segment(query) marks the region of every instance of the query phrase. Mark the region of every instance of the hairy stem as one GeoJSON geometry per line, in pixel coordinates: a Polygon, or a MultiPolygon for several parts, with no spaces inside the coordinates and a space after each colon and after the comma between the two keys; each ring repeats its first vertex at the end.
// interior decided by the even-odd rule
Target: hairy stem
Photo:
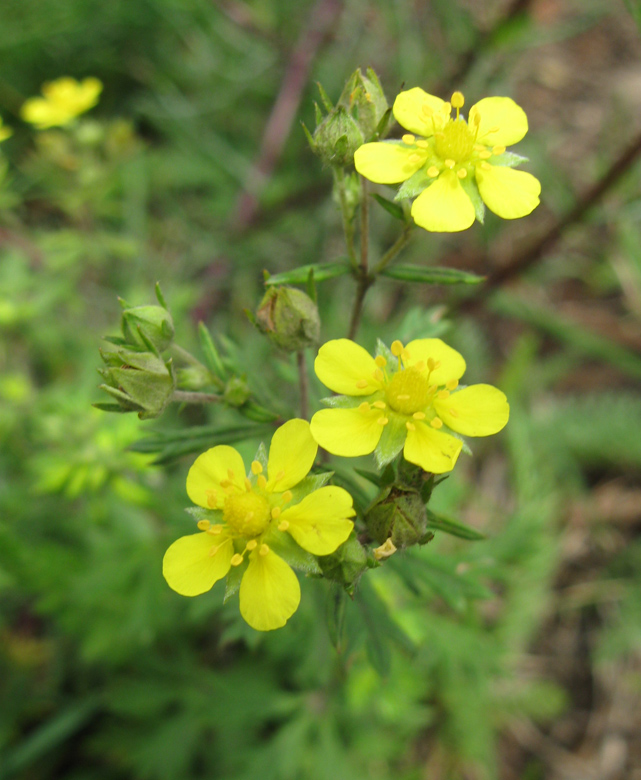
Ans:
{"type": "Polygon", "coordinates": [[[339,196],[345,241],[348,255],[352,267],[356,270],[358,265],[354,243],[354,228],[352,220],[349,213],[349,206],[347,202],[345,183],[345,176],[343,168],[335,168],[334,171],[335,180],[339,196]]]}
{"type": "Polygon", "coordinates": [[[172,402],[185,403],[200,404],[217,403],[221,401],[222,397],[218,395],[198,392],[174,390],[171,399],[172,402]]]}

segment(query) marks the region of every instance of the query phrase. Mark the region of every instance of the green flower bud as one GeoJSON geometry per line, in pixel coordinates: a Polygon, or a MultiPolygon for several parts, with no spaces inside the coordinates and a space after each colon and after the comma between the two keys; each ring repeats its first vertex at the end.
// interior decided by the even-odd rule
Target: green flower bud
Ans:
{"type": "Polygon", "coordinates": [[[129,307],[124,309],[122,317],[122,329],[124,337],[127,343],[133,346],[144,348],[148,347],[145,338],[160,352],[167,348],[172,342],[175,332],[172,318],[168,310],[160,306],[151,305],[147,306],[129,307]]]}
{"type": "MultiPolygon", "coordinates": [[[[121,409],[108,407],[113,411],[136,411],[141,419],[151,419],[160,416],[172,397],[176,384],[171,359],[165,363],[160,357],[150,352],[137,351],[122,348],[100,352],[101,356],[107,367],[98,371],[106,382],[99,387],[104,390],[117,401],[117,405],[121,409]]],[[[97,405],[106,410],[106,405],[97,405]]]]}
{"type": "Polygon", "coordinates": [[[403,488],[395,485],[384,490],[367,511],[364,518],[368,531],[372,538],[381,544],[391,538],[393,545],[398,549],[414,545],[420,541],[425,534],[427,525],[427,517],[425,503],[419,491],[411,488],[403,488]]]}
{"type": "Polygon", "coordinates": [[[354,533],[331,555],[319,556],[318,560],[323,576],[344,586],[348,593],[352,594],[359,579],[363,572],[368,568],[366,552],[354,533]]]}
{"type": "Polygon", "coordinates": [[[340,167],[353,164],[354,153],[364,142],[363,133],[354,119],[343,106],[337,105],[318,125],[313,135],[311,145],[314,152],[328,165],[340,167]]]}
{"type": "Polygon", "coordinates": [[[231,406],[236,407],[242,406],[251,396],[251,392],[246,380],[242,377],[233,377],[226,383],[223,395],[224,401],[231,406]]]}
{"type": "Polygon", "coordinates": [[[273,286],[268,289],[256,312],[255,321],[258,328],[269,337],[276,346],[288,352],[293,352],[318,345],[320,337],[320,320],[317,306],[307,294],[295,288],[273,286]]]}
{"type": "Polygon", "coordinates": [[[389,110],[388,103],[377,75],[372,69],[368,68],[365,76],[359,68],[349,78],[337,104],[344,106],[354,118],[361,132],[365,142],[369,141],[372,137],[383,138],[385,134],[379,126],[389,110]]]}
{"type": "Polygon", "coordinates": [[[211,374],[204,365],[193,364],[176,369],[177,381],[178,388],[182,390],[195,391],[200,391],[211,386],[213,382],[211,374]]]}

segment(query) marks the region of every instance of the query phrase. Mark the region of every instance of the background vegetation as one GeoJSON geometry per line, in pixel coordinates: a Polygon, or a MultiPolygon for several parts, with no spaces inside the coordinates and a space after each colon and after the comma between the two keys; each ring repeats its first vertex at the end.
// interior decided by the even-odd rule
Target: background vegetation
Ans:
{"type": "MultiPolygon", "coordinates": [[[[595,0],[466,1],[241,0],[109,0],[5,0],[0,11],[0,115],[16,132],[5,144],[0,204],[0,780],[183,780],[202,778],[285,780],[641,779],[641,539],[641,221],[640,185],[641,77],[638,6],[595,0]],[[372,65],[391,99],[403,84],[446,96],[457,87],[473,102],[488,94],[511,95],[528,113],[531,131],[519,147],[543,185],[542,205],[528,218],[507,224],[491,216],[462,235],[419,234],[403,260],[465,268],[489,279],[472,294],[385,281],[368,298],[360,341],[365,345],[428,333],[442,336],[467,357],[469,381],[490,381],[508,393],[513,414],[505,431],[467,456],[435,494],[436,508],[487,534],[485,541],[468,542],[440,536],[420,553],[371,573],[363,587],[365,609],[349,604],[346,633],[336,654],[323,618],[329,595],[324,583],[305,579],[302,606],[285,629],[262,636],[248,628],[219,592],[190,601],[171,592],[161,577],[160,560],[169,543],[188,530],[184,481],[191,458],[137,444],[195,424],[218,426],[238,420],[230,410],[175,408],[156,423],[95,411],[99,339],[118,328],[117,294],[136,304],[151,302],[158,279],[172,308],[180,343],[198,352],[197,322],[202,319],[251,376],[259,365],[261,396],[286,404],[296,399],[296,367],[258,335],[243,314],[262,297],[263,268],[273,273],[343,255],[340,215],[331,197],[331,176],[310,153],[298,121],[312,126],[317,79],[334,99],[353,69],[372,65]],[[118,143],[111,158],[64,166],[18,118],[22,101],[58,75],[97,76],[106,86],[94,117],[107,124],[126,118],[136,128],[109,124],[118,143]]],[[[324,339],[345,335],[354,286],[343,277],[320,287],[324,339]]],[[[372,255],[394,240],[394,220],[384,210],[373,214],[372,255]]]]}

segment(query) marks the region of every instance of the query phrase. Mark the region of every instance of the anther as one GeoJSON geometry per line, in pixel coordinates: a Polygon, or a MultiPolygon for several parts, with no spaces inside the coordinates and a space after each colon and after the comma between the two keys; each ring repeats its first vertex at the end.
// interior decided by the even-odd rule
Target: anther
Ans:
{"type": "Polygon", "coordinates": [[[287,531],[290,525],[289,521],[285,520],[284,520],[279,523],[278,528],[279,531],[287,531]]]}
{"type": "Polygon", "coordinates": [[[415,142],[415,136],[411,134],[404,134],[402,137],[403,144],[404,143],[408,145],[413,145],[415,142]]]}
{"type": "Polygon", "coordinates": [[[429,357],[427,361],[427,365],[428,369],[430,372],[436,369],[436,362],[433,358],[429,357]]]}
{"type": "Polygon", "coordinates": [[[488,171],[486,170],[491,170],[491,165],[485,161],[484,161],[480,163],[480,168],[483,170],[488,171]]]}
{"type": "Polygon", "coordinates": [[[231,485],[231,483],[229,479],[224,479],[220,481],[220,486],[224,489],[228,489],[231,485]]]}
{"type": "Polygon", "coordinates": [[[467,170],[464,168],[462,168],[457,171],[457,176],[459,179],[463,179],[467,177],[467,170]]]}
{"type": "Polygon", "coordinates": [[[264,557],[265,556],[270,552],[270,549],[267,544],[263,543],[260,547],[259,551],[259,555],[264,557]]]}
{"type": "Polygon", "coordinates": [[[415,420],[424,420],[426,416],[427,415],[423,412],[417,411],[419,412],[416,412],[412,415],[415,420]]]}
{"type": "Polygon", "coordinates": [[[211,526],[207,531],[208,534],[213,535],[219,535],[222,533],[223,529],[223,525],[221,524],[217,524],[215,525],[211,525],[211,526]]]}
{"type": "Polygon", "coordinates": [[[247,542],[246,548],[247,550],[252,551],[256,548],[258,544],[256,540],[254,539],[253,539],[247,542]]]}
{"type": "Polygon", "coordinates": [[[288,490],[286,490],[283,494],[282,492],[281,500],[282,498],[282,503],[285,504],[289,503],[292,499],[292,492],[288,490]]]}
{"type": "Polygon", "coordinates": [[[495,155],[500,155],[506,152],[506,147],[504,146],[497,146],[499,145],[492,147],[492,153],[495,155]]]}
{"type": "Polygon", "coordinates": [[[375,358],[375,362],[378,367],[382,369],[383,368],[387,365],[387,361],[386,358],[381,355],[379,355],[375,358]]]}
{"type": "Polygon", "coordinates": [[[384,380],[384,375],[383,371],[379,368],[378,368],[373,372],[373,377],[376,381],[381,382],[384,380]]]}
{"type": "Polygon", "coordinates": [[[263,474],[260,474],[257,479],[257,485],[261,490],[266,488],[267,481],[263,474]]]}
{"type": "Polygon", "coordinates": [[[459,383],[457,379],[453,379],[453,380],[448,381],[445,386],[447,390],[453,391],[452,390],[456,389],[459,383]]]}
{"type": "Polygon", "coordinates": [[[430,426],[436,429],[438,429],[442,427],[443,426],[443,422],[437,416],[430,421],[430,426]]]}
{"type": "Polygon", "coordinates": [[[432,108],[428,103],[424,103],[421,109],[422,113],[426,116],[430,118],[431,118],[434,112],[432,108]]]}
{"type": "Polygon", "coordinates": [[[426,149],[428,148],[428,142],[425,140],[419,140],[416,143],[417,148],[426,149]]]}
{"type": "Polygon", "coordinates": [[[440,172],[438,168],[434,166],[430,166],[427,170],[428,177],[429,176],[433,178],[438,176],[440,172]]]}
{"type": "Polygon", "coordinates": [[[417,163],[421,162],[424,158],[423,155],[417,154],[418,153],[413,153],[408,156],[408,161],[411,163],[417,163]]]}
{"type": "Polygon", "coordinates": [[[251,492],[253,487],[251,481],[246,476],[245,481],[245,487],[247,492],[251,492]]]}
{"type": "Polygon", "coordinates": [[[414,431],[416,430],[416,426],[412,423],[408,421],[407,421],[405,425],[406,425],[406,429],[409,431],[414,431]]]}
{"type": "Polygon", "coordinates": [[[218,552],[219,546],[220,545],[215,545],[210,548],[208,555],[210,557],[216,556],[214,555],[218,552]]]}
{"type": "Polygon", "coordinates": [[[449,397],[450,393],[448,390],[441,390],[437,392],[436,397],[441,400],[445,400],[449,397]]]}
{"type": "Polygon", "coordinates": [[[370,404],[367,402],[363,402],[358,406],[358,411],[365,413],[370,411],[370,404]]]}
{"type": "Polygon", "coordinates": [[[367,387],[369,383],[368,381],[363,379],[364,380],[359,380],[356,384],[357,389],[363,389],[367,387]]]}
{"type": "Polygon", "coordinates": [[[402,353],[404,348],[402,342],[399,340],[394,340],[391,346],[391,352],[395,357],[399,357],[402,353]]]}
{"type": "Polygon", "coordinates": [[[464,96],[459,90],[453,93],[451,100],[451,104],[454,108],[459,109],[463,107],[464,103],[464,96]]]}
{"type": "Polygon", "coordinates": [[[217,494],[215,490],[207,490],[206,495],[207,503],[210,508],[215,508],[217,504],[217,494]]]}
{"type": "Polygon", "coordinates": [[[209,520],[202,520],[198,521],[197,526],[200,530],[205,531],[206,531],[210,528],[211,524],[209,520]]]}
{"type": "Polygon", "coordinates": [[[448,168],[448,169],[452,169],[454,168],[456,164],[455,160],[447,158],[444,162],[444,166],[448,168]]]}
{"type": "Polygon", "coordinates": [[[282,511],[280,507],[273,507],[271,510],[271,518],[274,520],[278,519],[282,511]]]}
{"type": "Polygon", "coordinates": [[[492,152],[488,150],[484,150],[479,153],[479,158],[483,160],[487,160],[488,159],[492,156],[492,152]]]}
{"type": "Polygon", "coordinates": [[[386,408],[386,406],[385,402],[381,401],[377,401],[372,404],[373,408],[374,407],[381,410],[386,408]]]}
{"type": "Polygon", "coordinates": [[[236,567],[242,564],[243,560],[244,560],[243,556],[237,553],[236,553],[232,556],[231,561],[230,560],[231,565],[236,567]]]}
{"type": "Polygon", "coordinates": [[[388,425],[389,419],[383,416],[377,420],[377,424],[379,424],[382,426],[388,425]]]}
{"type": "Polygon", "coordinates": [[[253,461],[251,465],[251,470],[254,475],[258,475],[262,473],[263,471],[263,467],[261,463],[257,461],[253,461]]]}

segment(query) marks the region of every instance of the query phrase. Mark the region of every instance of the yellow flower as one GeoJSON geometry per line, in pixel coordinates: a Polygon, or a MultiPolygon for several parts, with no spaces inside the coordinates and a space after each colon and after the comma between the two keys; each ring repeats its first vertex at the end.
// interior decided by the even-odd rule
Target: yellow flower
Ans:
{"type": "Polygon", "coordinates": [[[468,436],[488,436],[501,430],[508,421],[509,407],[505,395],[494,387],[482,384],[459,388],[459,380],[467,367],[462,356],[439,339],[422,339],[411,341],[405,348],[399,340],[392,343],[391,352],[382,344],[375,359],[359,345],[347,339],[329,341],[321,347],[315,362],[316,375],[329,389],[344,395],[327,400],[334,408],[318,411],[311,420],[311,432],[317,442],[328,451],[339,456],[353,457],[375,452],[379,466],[388,463],[403,449],[404,458],[430,473],[443,473],[453,469],[462,448],[462,440],[447,431],[468,436]]]}
{"type": "Polygon", "coordinates": [[[438,232],[452,232],[464,230],[471,226],[476,218],[483,222],[484,204],[501,218],[510,219],[526,216],[539,204],[540,182],[530,174],[512,169],[526,159],[506,151],[506,146],[516,143],[524,137],[528,129],[526,113],[509,97],[491,97],[483,99],[471,107],[468,122],[459,114],[465,100],[461,92],[455,92],[449,103],[416,88],[398,94],[393,107],[393,113],[398,122],[409,131],[400,141],[387,141],[364,144],[355,152],[355,168],[361,174],[375,183],[392,184],[404,182],[395,199],[415,198],[411,212],[416,223],[427,230],[438,232]],[[456,117],[451,117],[452,107],[456,108],[456,117]]]}
{"type": "Polygon", "coordinates": [[[24,120],[34,125],[39,129],[44,129],[55,126],[63,126],[71,122],[74,118],[95,106],[103,87],[102,83],[96,78],[90,77],[84,79],[81,83],[70,77],[62,77],[54,81],[44,83],[42,87],[43,97],[36,97],[27,99],[21,109],[21,115],[24,120]]]}
{"type": "Polygon", "coordinates": [[[352,532],[354,511],[350,494],[340,487],[323,485],[330,475],[307,476],[315,460],[317,449],[307,421],[295,418],[282,425],[273,436],[265,470],[259,459],[252,461],[248,477],[240,454],[229,445],[216,446],[197,458],[187,476],[187,492],[193,503],[209,511],[195,510],[201,515],[198,525],[202,532],[180,538],[169,547],[163,559],[163,574],[171,588],[184,596],[195,596],[205,592],[229,573],[227,595],[239,585],[240,611],[246,622],[256,630],[266,631],[282,627],[300,604],[300,585],[288,562],[312,570],[319,570],[313,556],[333,553],[352,532]]]}
{"type": "Polygon", "coordinates": [[[2,142],[8,138],[12,135],[13,131],[10,127],[4,126],[1,117],[0,120],[0,142],[2,142]]]}

